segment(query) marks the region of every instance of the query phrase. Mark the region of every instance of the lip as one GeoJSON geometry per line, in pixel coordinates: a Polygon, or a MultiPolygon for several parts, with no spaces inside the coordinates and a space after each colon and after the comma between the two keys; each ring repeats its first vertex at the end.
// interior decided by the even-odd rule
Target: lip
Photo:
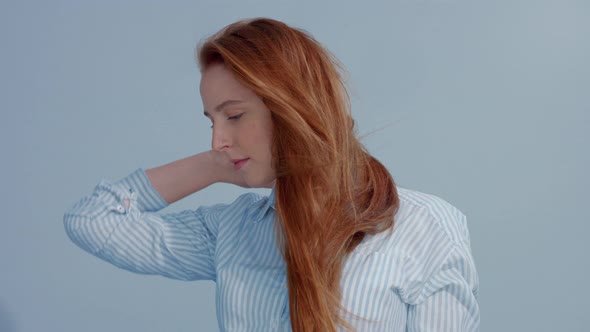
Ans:
{"type": "Polygon", "coordinates": [[[237,170],[241,169],[247,162],[249,159],[250,158],[246,158],[242,159],[233,159],[232,161],[234,164],[234,169],[237,170]]]}

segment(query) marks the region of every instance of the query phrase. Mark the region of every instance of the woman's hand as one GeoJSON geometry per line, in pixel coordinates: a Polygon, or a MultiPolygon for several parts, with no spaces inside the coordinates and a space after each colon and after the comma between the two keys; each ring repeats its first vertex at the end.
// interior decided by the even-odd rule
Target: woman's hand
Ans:
{"type": "Polygon", "coordinates": [[[215,174],[216,182],[221,182],[233,184],[245,188],[250,188],[241,174],[234,169],[234,164],[231,160],[227,154],[215,150],[211,150],[207,152],[207,154],[212,162],[216,166],[214,169],[215,174]]]}

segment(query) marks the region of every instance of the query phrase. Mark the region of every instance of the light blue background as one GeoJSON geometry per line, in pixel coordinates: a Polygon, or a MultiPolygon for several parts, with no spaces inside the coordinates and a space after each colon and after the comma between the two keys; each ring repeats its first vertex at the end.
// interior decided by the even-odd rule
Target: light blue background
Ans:
{"type": "MultiPolygon", "coordinates": [[[[103,178],[116,180],[139,167],[150,168],[208,149],[211,131],[203,114],[198,88],[199,74],[192,55],[196,42],[239,18],[269,16],[308,30],[338,56],[348,70],[355,117],[361,134],[389,125],[363,139],[370,151],[385,163],[401,186],[438,195],[460,208],[468,217],[473,249],[481,282],[482,331],[584,331],[589,327],[589,224],[590,115],[590,6],[588,1],[457,0],[349,1],[112,1],[1,1],[0,6],[0,88],[2,167],[0,249],[0,331],[217,331],[212,282],[182,282],[158,277],[137,275],[115,268],[78,249],[64,234],[62,213],[103,178]]],[[[215,185],[161,211],[168,212],[231,200],[244,190],[226,185],[215,185]]]]}

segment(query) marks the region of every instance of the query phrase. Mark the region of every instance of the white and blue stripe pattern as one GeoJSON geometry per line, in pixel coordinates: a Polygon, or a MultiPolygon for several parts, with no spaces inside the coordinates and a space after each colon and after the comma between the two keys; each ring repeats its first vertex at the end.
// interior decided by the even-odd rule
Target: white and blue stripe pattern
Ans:
{"type": "MultiPolygon", "coordinates": [[[[92,193],[75,203],[64,215],[65,229],[72,241],[88,252],[123,269],[142,274],[156,274],[180,280],[212,280],[216,282],[218,323],[221,331],[291,331],[284,261],[277,246],[275,235],[274,190],[268,198],[251,193],[242,195],[230,204],[223,204],[166,214],[156,213],[168,205],[153,187],[143,169],[139,169],[117,182],[100,181],[92,193]],[[130,199],[130,207],[125,206],[124,199],[130,199]]],[[[465,216],[453,206],[438,197],[398,187],[401,204],[395,219],[395,230],[366,238],[344,263],[341,285],[343,306],[349,313],[343,313],[346,320],[358,331],[479,331],[478,278],[471,253],[469,236],[465,216]]]]}

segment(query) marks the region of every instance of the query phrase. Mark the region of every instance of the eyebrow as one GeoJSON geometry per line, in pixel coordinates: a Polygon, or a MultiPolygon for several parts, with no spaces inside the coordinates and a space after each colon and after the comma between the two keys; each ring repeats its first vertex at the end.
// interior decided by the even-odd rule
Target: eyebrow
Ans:
{"type": "MultiPolygon", "coordinates": [[[[229,106],[230,106],[242,103],[244,102],[243,100],[239,100],[229,99],[231,100],[227,100],[218,105],[214,108],[215,112],[219,112],[225,108],[229,106]]],[[[211,115],[205,110],[204,113],[205,116],[208,117],[211,115]]]]}

